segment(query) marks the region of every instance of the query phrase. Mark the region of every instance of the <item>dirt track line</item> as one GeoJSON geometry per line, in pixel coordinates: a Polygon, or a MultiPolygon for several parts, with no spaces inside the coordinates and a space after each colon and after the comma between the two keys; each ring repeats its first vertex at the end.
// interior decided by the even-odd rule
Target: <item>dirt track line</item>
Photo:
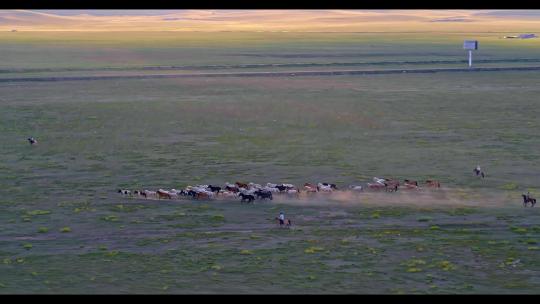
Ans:
{"type": "Polygon", "coordinates": [[[540,65],[533,67],[510,67],[470,68],[452,68],[430,69],[404,69],[382,70],[346,70],[324,71],[302,71],[280,72],[246,72],[224,73],[207,73],[185,74],[159,74],[137,75],[117,75],[95,76],[76,76],[54,77],[38,77],[16,78],[0,78],[0,83],[11,82],[44,82],[67,81],[113,80],[116,79],[126,79],[179,78],[232,77],[286,77],[317,76],[333,76],[356,75],[373,75],[394,74],[417,73],[465,72],[477,72],[500,71],[536,71],[540,70],[540,65]]]}
{"type": "MultiPolygon", "coordinates": [[[[204,65],[200,66],[192,65],[168,65],[158,66],[112,67],[86,68],[22,68],[18,69],[16,68],[0,69],[0,74],[15,73],[28,73],[51,72],[74,72],[97,71],[144,71],[149,70],[153,71],[166,70],[199,70],[222,69],[234,69],[276,67],[320,67],[343,66],[358,66],[408,64],[414,65],[419,64],[454,64],[467,63],[467,60],[438,60],[406,61],[385,61],[363,62],[341,62],[319,63],[265,63],[259,64],[255,63],[249,64],[223,65],[204,65]]],[[[540,59],[530,58],[519,58],[517,59],[493,59],[475,60],[476,63],[482,63],[529,62],[540,62],[540,59]]]]}

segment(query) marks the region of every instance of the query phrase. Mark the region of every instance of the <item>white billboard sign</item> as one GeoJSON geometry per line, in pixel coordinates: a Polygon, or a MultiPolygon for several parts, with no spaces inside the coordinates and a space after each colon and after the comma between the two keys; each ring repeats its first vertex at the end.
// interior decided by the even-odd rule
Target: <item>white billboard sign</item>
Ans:
{"type": "Polygon", "coordinates": [[[465,40],[464,43],[463,48],[467,50],[477,50],[478,48],[478,41],[474,40],[465,40]]]}

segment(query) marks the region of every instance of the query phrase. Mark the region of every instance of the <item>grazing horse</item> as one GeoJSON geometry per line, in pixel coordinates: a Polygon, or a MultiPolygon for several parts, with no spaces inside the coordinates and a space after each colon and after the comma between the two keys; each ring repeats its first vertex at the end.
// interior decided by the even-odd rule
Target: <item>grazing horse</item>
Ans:
{"type": "Polygon", "coordinates": [[[167,199],[172,199],[172,195],[169,193],[161,189],[160,189],[156,192],[158,196],[158,199],[166,198],[167,199]]]}
{"type": "Polygon", "coordinates": [[[531,203],[531,207],[535,207],[534,206],[536,203],[536,199],[532,197],[531,197],[529,193],[525,194],[527,195],[523,194],[522,193],[523,200],[523,204],[525,208],[527,205],[527,203],[531,203]]]}
{"type": "Polygon", "coordinates": [[[268,191],[258,190],[253,193],[257,196],[258,199],[266,199],[273,200],[273,198],[272,193],[268,191]]]}
{"type": "Polygon", "coordinates": [[[207,188],[211,190],[211,192],[214,192],[219,193],[221,189],[221,187],[209,185],[208,186],[207,188]]]}
{"type": "Polygon", "coordinates": [[[440,188],[440,182],[435,180],[426,180],[425,182],[428,187],[440,188]]]}
{"type": "Polygon", "coordinates": [[[241,202],[247,201],[247,203],[253,202],[255,199],[256,198],[252,195],[248,194],[240,193],[239,196],[242,197],[241,202]]]}

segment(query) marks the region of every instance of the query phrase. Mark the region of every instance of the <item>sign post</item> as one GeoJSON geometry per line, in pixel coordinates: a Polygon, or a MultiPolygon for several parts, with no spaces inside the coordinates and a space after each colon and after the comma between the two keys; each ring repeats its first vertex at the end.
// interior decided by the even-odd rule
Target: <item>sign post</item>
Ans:
{"type": "Polygon", "coordinates": [[[478,48],[478,41],[474,40],[465,40],[464,43],[463,48],[469,51],[469,59],[468,64],[470,69],[472,66],[472,50],[477,50],[478,48]]]}

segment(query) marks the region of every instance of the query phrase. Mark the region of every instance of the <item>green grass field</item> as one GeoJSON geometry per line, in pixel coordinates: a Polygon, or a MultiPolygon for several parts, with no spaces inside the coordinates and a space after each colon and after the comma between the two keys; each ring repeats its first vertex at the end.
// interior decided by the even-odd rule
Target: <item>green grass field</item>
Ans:
{"type": "MultiPolygon", "coordinates": [[[[314,77],[204,78],[53,82],[49,83],[0,83],[0,188],[0,293],[538,293],[540,283],[539,244],[540,232],[538,208],[522,208],[520,193],[530,191],[538,197],[540,176],[539,72],[496,72],[314,77]],[[122,198],[115,192],[119,188],[139,189],[178,188],[199,183],[218,184],[237,181],[302,183],[325,181],[344,186],[367,182],[374,176],[440,180],[445,189],[436,195],[424,197],[398,193],[360,196],[349,202],[321,198],[312,203],[283,199],[243,206],[239,201],[201,202],[168,202],[122,198]],[[272,219],[282,210],[294,223],[293,229],[278,229],[272,219]],[[488,174],[484,181],[473,176],[472,169],[479,163],[488,174]],[[40,144],[30,147],[25,138],[35,136],[40,144]]],[[[460,34],[446,36],[350,34],[204,34],[174,38],[170,33],[118,35],[2,33],[0,50],[8,59],[0,64],[1,77],[19,77],[24,74],[50,76],[66,73],[88,75],[109,67],[140,69],[145,66],[180,65],[209,70],[208,65],[234,65],[234,70],[243,71],[242,64],[292,64],[371,63],[370,69],[397,67],[385,61],[465,60],[460,34]],[[39,72],[18,72],[11,69],[50,69],[39,72]]],[[[490,66],[524,66],[517,59],[540,59],[537,41],[498,40],[498,34],[478,34],[481,48],[474,57],[501,61],[490,66]]],[[[427,62],[409,66],[438,67],[427,62]]],[[[283,71],[292,67],[260,68],[283,71]]],[[[443,64],[454,68],[464,63],[443,64]]]]}

